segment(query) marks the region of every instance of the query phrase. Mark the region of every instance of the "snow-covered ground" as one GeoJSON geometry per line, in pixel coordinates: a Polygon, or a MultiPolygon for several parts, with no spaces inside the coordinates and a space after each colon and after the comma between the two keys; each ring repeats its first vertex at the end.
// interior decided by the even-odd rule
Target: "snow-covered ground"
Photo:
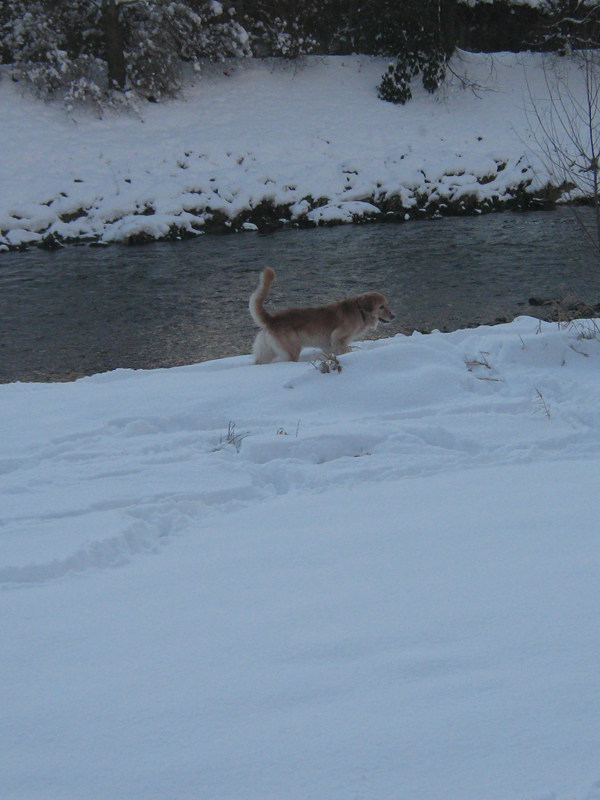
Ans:
{"type": "Polygon", "coordinates": [[[522,317],[507,326],[368,341],[340,359],[344,371],[323,374],[308,361],[254,367],[246,356],[168,370],[106,373],[67,384],[12,384],[0,387],[0,423],[3,439],[0,466],[0,794],[4,800],[166,800],[384,800],[597,800],[600,796],[599,552],[600,340],[586,338],[589,323],[568,329],[522,317]]]}
{"type": "MultiPolygon", "coordinates": [[[[522,317],[507,326],[368,341],[341,358],[342,372],[321,373],[310,361],[255,367],[246,356],[168,370],[111,372],[66,384],[11,384],[0,387],[0,795],[3,800],[548,800],[600,800],[600,570],[598,542],[600,464],[600,340],[590,322],[566,329],[522,317]]],[[[121,241],[203,230],[218,223],[251,230],[274,211],[300,223],[345,221],[392,211],[410,216],[429,206],[500,203],[524,188],[538,190],[548,179],[527,142],[527,87],[539,91],[543,56],[460,56],[453,67],[472,82],[468,89],[456,78],[435,98],[420,91],[405,108],[379,102],[375,89],[386,62],[362,57],[307,59],[300,65],[252,61],[207,73],[184,99],[142,108],[140,114],[95,116],[32,100],[6,78],[0,84],[0,250],[57,237],[121,241]]]]}
{"type": "Polygon", "coordinates": [[[0,250],[56,238],[68,240],[132,241],[198,233],[214,226],[253,230],[281,218],[301,224],[352,220],[392,213],[402,219],[452,207],[455,211],[492,208],[545,186],[549,178],[531,148],[526,107],[545,92],[541,64],[555,58],[552,54],[458,54],[451,63],[455,73],[441,92],[431,96],[415,81],[415,98],[404,107],[379,101],[376,89],[387,63],[386,59],[362,57],[311,57],[299,62],[246,60],[212,68],[179,100],[141,106],[139,115],[106,113],[103,119],[81,110],[68,114],[59,103],[44,104],[31,98],[5,75],[0,87],[0,250]]]}

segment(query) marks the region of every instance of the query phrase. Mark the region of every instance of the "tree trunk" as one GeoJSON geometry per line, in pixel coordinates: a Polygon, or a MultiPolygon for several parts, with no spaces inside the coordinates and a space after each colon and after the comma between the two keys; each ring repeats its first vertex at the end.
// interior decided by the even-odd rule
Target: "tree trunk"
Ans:
{"type": "Polygon", "coordinates": [[[350,32],[351,46],[350,52],[360,52],[360,34],[357,29],[357,16],[359,0],[349,0],[348,7],[348,28],[350,32]]]}
{"type": "Polygon", "coordinates": [[[103,0],[103,21],[106,49],[108,88],[113,89],[124,90],[126,82],[126,69],[121,26],[119,16],[119,10],[115,0],[103,0]]]}

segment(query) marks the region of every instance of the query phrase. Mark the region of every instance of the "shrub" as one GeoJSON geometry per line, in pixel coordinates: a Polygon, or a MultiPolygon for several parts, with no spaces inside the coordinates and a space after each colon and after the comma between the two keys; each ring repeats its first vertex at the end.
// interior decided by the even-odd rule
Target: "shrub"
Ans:
{"type": "Polygon", "coordinates": [[[0,31],[0,48],[13,66],[13,77],[27,83],[43,98],[61,96],[69,103],[84,100],[109,102],[114,89],[125,93],[128,89],[153,101],[176,93],[180,85],[180,71],[183,61],[197,66],[201,59],[218,59],[249,54],[248,34],[218,0],[97,0],[71,0],[67,3],[54,3],[49,0],[6,0],[0,31]]]}

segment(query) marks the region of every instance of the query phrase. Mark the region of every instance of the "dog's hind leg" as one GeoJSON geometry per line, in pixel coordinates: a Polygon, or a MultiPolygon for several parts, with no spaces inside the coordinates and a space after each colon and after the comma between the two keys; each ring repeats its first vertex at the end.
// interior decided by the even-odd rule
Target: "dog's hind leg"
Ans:
{"type": "Polygon", "coordinates": [[[294,333],[283,336],[274,335],[267,330],[261,330],[256,337],[253,348],[253,352],[255,364],[265,364],[270,363],[277,359],[285,361],[298,361],[301,349],[301,344],[298,336],[294,333]]]}
{"type": "Polygon", "coordinates": [[[261,330],[257,335],[254,342],[253,346],[254,364],[265,364],[270,363],[277,357],[278,353],[273,347],[265,330],[261,330]]]}
{"type": "Polygon", "coordinates": [[[275,340],[275,345],[277,349],[281,348],[283,357],[291,361],[298,362],[302,346],[299,336],[296,332],[291,331],[286,333],[286,335],[275,340]]]}

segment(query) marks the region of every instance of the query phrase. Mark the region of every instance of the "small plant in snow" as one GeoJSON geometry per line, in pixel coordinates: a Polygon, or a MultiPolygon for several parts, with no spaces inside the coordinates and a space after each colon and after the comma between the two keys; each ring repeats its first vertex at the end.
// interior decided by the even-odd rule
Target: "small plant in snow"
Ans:
{"type": "Polygon", "coordinates": [[[491,367],[486,357],[489,353],[480,350],[481,359],[473,359],[466,361],[467,369],[471,372],[475,369],[479,367],[483,367],[491,371],[491,367]]]}
{"type": "MultiPolygon", "coordinates": [[[[285,435],[285,436],[289,435],[287,431],[282,427],[281,427],[277,430],[276,434],[279,435],[285,435]]],[[[295,433],[295,438],[298,438],[299,431],[300,425],[300,420],[298,420],[295,433]]]]}
{"type": "Polygon", "coordinates": [[[549,404],[546,401],[539,389],[536,388],[536,406],[535,413],[543,413],[549,420],[551,416],[549,404]]]}
{"type": "Polygon", "coordinates": [[[250,434],[247,432],[240,432],[236,430],[236,426],[234,422],[230,421],[228,425],[228,429],[225,436],[221,436],[217,445],[212,451],[215,452],[223,449],[227,446],[233,446],[238,454],[240,452],[242,441],[250,434]]]}
{"type": "Polygon", "coordinates": [[[600,341],[600,327],[596,319],[579,319],[574,321],[570,324],[572,328],[576,333],[578,340],[591,340],[595,339],[600,341]]]}
{"type": "Polygon", "coordinates": [[[310,362],[313,366],[322,373],[325,374],[332,372],[341,372],[343,367],[339,361],[337,355],[333,353],[324,353],[310,362]]]}
{"type": "MultiPolygon", "coordinates": [[[[486,351],[479,351],[480,358],[474,358],[466,361],[466,366],[469,372],[475,373],[482,369],[493,373],[493,369],[489,362],[487,356],[490,354],[486,351]]],[[[503,379],[486,373],[481,374],[476,374],[475,376],[478,380],[494,382],[503,382],[503,379]]]]}
{"type": "Polygon", "coordinates": [[[580,341],[593,339],[600,340],[600,328],[597,321],[593,316],[592,309],[590,309],[590,313],[584,317],[566,319],[559,322],[559,326],[566,329],[575,334],[576,338],[580,341]]]}
{"type": "MultiPolygon", "coordinates": [[[[574,332],[578,340],[589,339],[600,340],[600,328],[596,320],[600,311],[600,304],[591,305],[575,296],[571,297],[567,295],[556,299],[548,300],[530,299],[530,304],[545,306],[547,310],[546,318],[557,322],[559,329],[574,332]]],[[[537,331],[541,333],[541,320],[537,331]]]]}

